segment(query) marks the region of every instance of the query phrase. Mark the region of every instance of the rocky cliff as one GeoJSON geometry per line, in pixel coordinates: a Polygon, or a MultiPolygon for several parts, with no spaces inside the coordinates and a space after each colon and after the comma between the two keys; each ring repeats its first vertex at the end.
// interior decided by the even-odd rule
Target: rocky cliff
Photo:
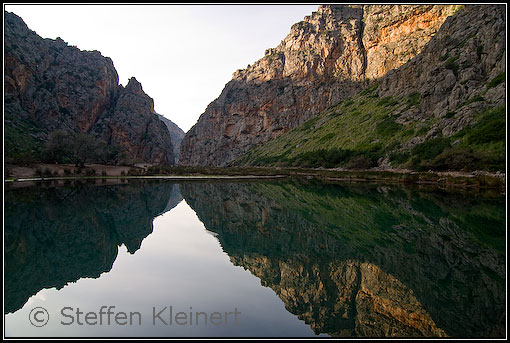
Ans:
{"type": "Polygon", "coordinates": [[[209,105],[196,124],[186,135],[182,143],[180,163],[184,165],[227,165],[254,145],[268,141],[299,125],[329,107],[361,90],[368,80],[380,77],[390,70],[400,66],[416,56],[444,22],[459,6],[447,5],[325,5],[299,23],[293,25],[289,34],[276,48],[266,50],[264,57],[245,69],[236,71],[218,98],[209,105]]]}
{"type": "Polygon", "coordinates": [[[446,19],[440,29],[415,57],[400,67],[390,71],[359,93],[333,106],[308,122],[286,134],[255,148],[239,159],[239,164],[286,165],[359,168],[402,168],[418,170],[478,170],[505,171],[505,104],[506,100],[505,67],[505,6],[479,5],[466,7],[446,19]]]}
{"type": "Polygon", "coordinates": [[[380,80],[379,97],[418,94],[420,100],[417,105],[396,113],[399,117],[397,121],[403,123],[410,121],[422,121],[431,117],[437,119],[438,123],[429,129],[428,136],[434,131],[441,130],[444,136],[451,136],[473,121],[475,115],[485,109],[505,105],[505,83],[506,43],[505,32],[506,28],[505,7],[500,5],[483,5],[479,6],[466,6],[463,10],[448,18],[441,29],[417,57],[380,80]]]}
{"type": "Polygon", "coordinates": [[[172,141],[165,126],[154,113],[153,100],[144,93],[140,84],[133,77],[125,88],[119,85],[118,75],[110,58],[104,57],[97,51],[82,51],[73,46],[69,46],[61,39],[43,39],[28,28],[20,17],[5,11],[4,33],[5,65],[4,91],[5,109],[5,131],[6,159],[14,162],[28,158],[38,159],[41,146],[51,132],[57,130],[72,132],[88,133],[109,143],[118,145],[124,149],[131,162],[144,162],[160,164],[174,164],[172,141]]]}
{"type": "Polygon", "coordinates": [[[184,131],[173,122],[167,118],[159,114],[158,115],[159,119],[164,122],[167,128],[172,140],[172,142],[174,146],[174,150],[175,164],[177,164],[179,160],[180,148],[180,146],[181,142],[185,135],[184,131]]]}

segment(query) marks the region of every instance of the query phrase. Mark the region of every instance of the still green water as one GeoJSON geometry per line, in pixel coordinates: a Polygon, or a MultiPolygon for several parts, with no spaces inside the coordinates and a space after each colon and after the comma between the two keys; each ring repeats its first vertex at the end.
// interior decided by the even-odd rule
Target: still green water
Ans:
{"type": "Polygon", "coordinates": [[[5,336],[10,337],[57,336],[232,337],[302,337],[319,335],[339,337],[505,337],[506,257],[505,198],[501,196],[368,184],[339,184],[315,181],[175,182],[157,180],[131,181],[118,184],[42,184],[23,187],[9,185],[4,194],[5,275],[4,288],[5,336]]]}

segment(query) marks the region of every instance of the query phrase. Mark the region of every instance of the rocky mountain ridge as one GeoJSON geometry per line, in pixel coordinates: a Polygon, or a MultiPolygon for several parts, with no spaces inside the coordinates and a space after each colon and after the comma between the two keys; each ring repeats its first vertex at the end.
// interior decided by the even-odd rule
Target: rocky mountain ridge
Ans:
{"type": "Polygon", "coordinates": [[[180,163],[184,165],[208,165],[225,166],[246,152],[251,147],[275,138],[308,120],[339,101],[355,94],[365,87],[368,81],[379,77],[409,61],[416,56],[441,26],[445,19],[461,7],[456,5],[320,5],[318,11],[292,26],[290,34],[274,49],[267,49],[264,57],[245,69],[236,71],[218,98],[209,105],[196,124],[186,135],[182,143],[180,163]]]}
{"type": "Polygon", "coordinates": [[[271,141],[256,147],[240,158],[237,163],[251,165],[284,165],[360,168],[399,168],[417,170],[473,170],[505,171],[505,109],[506,95],[505,72],[505,10],[503,6],[479,5],[466,7],[452,16],[447,18],[439,31],[423,48],[421,53],[397,69],[392,70],[359,93],[333,106],[301,126],[271,141]]]}
{"type": "Polygon", "coordinates": [[[120,146],[125,152],[130,162],[143,162],[157,164],[174,164],[173,144],[164,123],[155,115],[153,99],[143,92],[142,86],[135,78],[131,78],[126,88],[119,85],[119,79],[111,58],[103,57],[99,51],[82,51],[58,38],[54,40],[42,38],[28,28],[21,18],[12,13],[4,12],[5,47],[5,91],[4,95],[5,103],[6,160],[13,162],[39,159],[41,147],[52,131],[61,130],[72,133],[87,133],[112,145],[120,146]]]}

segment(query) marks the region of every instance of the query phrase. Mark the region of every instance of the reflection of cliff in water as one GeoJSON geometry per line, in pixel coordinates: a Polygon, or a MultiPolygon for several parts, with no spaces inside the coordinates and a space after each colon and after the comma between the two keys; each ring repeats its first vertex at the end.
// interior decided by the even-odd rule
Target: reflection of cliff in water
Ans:
{"type": "Polygon", "coordinates": [[[182,199],[176,185],[162,182],[137,182],[132,184],[96,187],[84,186],[44,188],[36,187],[14,189],[5,192],[5,313],[14,312],[23,306],[30,296],[35,295],[40,289],[55,287],[59,289],[68,283],[84,277],[97,278],[101,273],[110,271],[118,253],[118,246],[124,244],[131,254],[135,253],[140,247],[142,240],[152,232],[153,228],[152,224],[153,218],[175,207],[182,199]]]}
{"type": "Polygon", "coordinates": [[[186,201],[195,211],[208,230],[218,233],[218,238],[234,264],[242,266],[261,279],[262,284],[272,288],[283,301],[287,309],[309,324],[316,333],[328,333],[334,336],[378,337],[383,336],[449,336],[460,337],[505,336],[505,209],[503,198],[482,199],[475,197],[418,191],[390,187],[325,185],[317,182],[304,184],[292,183],[253,182],[248,184],[232,183],[183,184],[180,189],[186,201]]]}

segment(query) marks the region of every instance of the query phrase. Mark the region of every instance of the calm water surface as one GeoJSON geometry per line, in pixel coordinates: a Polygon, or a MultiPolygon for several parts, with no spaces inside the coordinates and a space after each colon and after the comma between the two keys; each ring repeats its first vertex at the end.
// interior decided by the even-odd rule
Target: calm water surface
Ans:
{"type": "Polygon", "coordinates": [[[256,336],[411,337],[505,337],[505,197],[366,184],[336,184],[313,181],[189,182],[176,183],[152,180],[108,184],[38,185],[7,188],[5,192],[5,308],[5,333],[7,337],[30,336],[91,336],[200,337],[256,336]]]}

